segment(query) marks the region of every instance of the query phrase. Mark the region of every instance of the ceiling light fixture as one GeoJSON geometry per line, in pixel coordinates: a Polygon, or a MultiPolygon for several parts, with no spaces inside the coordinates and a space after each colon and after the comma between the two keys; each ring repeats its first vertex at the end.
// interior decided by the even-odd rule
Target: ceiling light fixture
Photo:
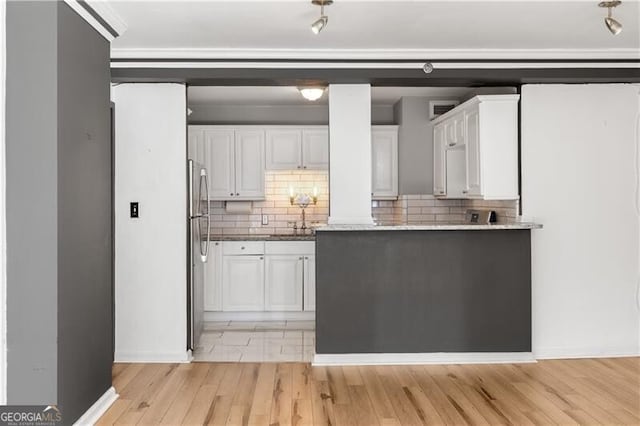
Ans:
{"type": "Polygon", "coordinates": [[[612,17],[612,9],[620,5],[622,1],[616,0],[612,1],[603,1],[598,4],[599,7],[608,9],[608,16],[604,20],[606,26],[613,35],[618,35],[622,30],[623,25],[612,17]]]}
{"type": "Polygon", "coordinates": [[[299,91],[304,98],[310,101],[315,101],[321,98],[325,92],[325,88],[319,87],[301,87],[303,88],[298,88],[299,91]]]}
{"type": "Polygon", "coordinates": [[[328,16],[324,12],[324,7],[332,4],[334,0],[311,0],[312,4],[316,5],[321,7],[320,18],[315,21],[311,26],[311,29],[314,34],[319,34],[324,28],[328,22],[328,16]]]}

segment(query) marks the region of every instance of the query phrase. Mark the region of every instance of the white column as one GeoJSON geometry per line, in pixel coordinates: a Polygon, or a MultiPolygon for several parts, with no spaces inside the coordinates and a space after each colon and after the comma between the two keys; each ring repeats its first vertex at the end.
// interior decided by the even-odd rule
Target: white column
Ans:
{"type": "Polygon", "coordinates": [[[186,313],[187,263],[186,243],[187,239],[186,206],[187,193],[186,152],[186,87],[179,84],[122,84],[112,88],[112,98],[115,103],[115,356],[116,362],[188,362],[186,346],[187,317],[186,313]],[[132,200],[139,202],[139,218],[129,218],[129,204],[132,200]]]}
{"type": "Polygon", "coordinates": [[[329,224],[373,224],[371,205],[371,183],[372,178],[371,151],[371,89],[369,84],[335,84],[329,86],[329,125],[330,147],[329,186],[329,224]]]}

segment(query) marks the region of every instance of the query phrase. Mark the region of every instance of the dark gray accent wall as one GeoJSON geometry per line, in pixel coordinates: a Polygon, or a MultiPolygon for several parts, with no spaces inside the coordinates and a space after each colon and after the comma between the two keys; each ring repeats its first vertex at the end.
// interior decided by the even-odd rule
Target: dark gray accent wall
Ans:
{"type": "MultiPolygon", "coordinates": [[[[288,124],[313,125],[327,125],[329,121],[329,114],[328,105],[310,105],[304,106],[296,105],[292,106],[282,105],[195,105],[189,105],[193,112],[188,118],[189,124],[261,124],[284,125],[288,124]]],[[[394,124],[393,105],[373,105],[372,110],[372,124],[394,124]]]]}
{"type": "Polygon", "coordinates": [[[111,385],[112,345],[112,294],[111,168],[109,43],[63,2],[26,2],[8,1],[7,6],[7,101],[6,112],[7,198],[7,269],[8,403],[13,404],[60,404],[64,424],[71,424],[91,406],[111,385]]]}
{"type": "MultiPolygon", "coordinates": [[[[640,74],[636,68],[621,68],[617,62],[638,62],[638,60],[610,61],[596,61],[610,64],[609,68],[558,68],[550,66],[549,68],[506,68],[488,69],[484,68],[446,69],[435,69],[432,73],[427,75],[420,69],[385,68],[381,69],[347,68],[334,69],[322,68],[273,68],[269,69],[259,68],[180,68],[179,63],[197,62],[197,59],[175,60],[133,59],[114,60],[114,62],[167,62],[168,68],[112,68],[112,82],[167,82],[186,83],[190,85],[211,86],[229,85],[242,86],[260,86],[264,85],[297,86],[308,84],[362,84],[367,83],[377,86],[400,86],[415,87],[420,86],[445,87],[516,86],[522,84],[549,83],[619,83],[640,82],[640,74]]],[[[475,62],[514,62],[485,60],[475,62]]],[[[542,61],[552,63],[557,62],[567,63],[571,61],[542,61]]],[[[448,62],[471,62],[468,60],[454,61],[448,62]]],[[[541,62],[539,61],[515,61],[519,62],[541,62]]]]}
{"type": "Polygon", "coordinates": [[[529,230],[470,230],[461,231],[319,231],[316,237],[316,352],[320,354],[374,353],[485,352],[531,352],[531,255],[529,230]]]}
{"type": "Polygon", "coordinates": [[[112,182],[109,47],[108,41],[64,3],[60,2],[58,9],[58,206],[58,403],[62,406],[65,419],[78,419],[111,385],[111,369],[113,360],[112,279],[112,182]]]}
{"type": "Polygon", "coordinates": [[[58,271],[57,216],[57,176],[58,172],[57,153],[57,6],[55,2],[28,2],[8,1],[6,12],[7,29],[6,50],[7,59],[6,80],[6,148],[7,310],[7,400],[9,404],[57,403],[57,281],[58,271]]]}

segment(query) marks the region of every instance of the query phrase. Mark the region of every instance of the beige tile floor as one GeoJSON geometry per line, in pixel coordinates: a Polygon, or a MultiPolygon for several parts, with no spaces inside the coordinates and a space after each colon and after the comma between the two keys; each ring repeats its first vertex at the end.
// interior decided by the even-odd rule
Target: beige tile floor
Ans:
{"type": "Polygon", "coordinates": [[[311,321],[275,321],[257,322],[226,321],[222,322],[208,322],[204,324],[204,329],[199,342],[194,351],[193,356],[195,362],[312,362],[315,351],[315,323],[311,321]]]}

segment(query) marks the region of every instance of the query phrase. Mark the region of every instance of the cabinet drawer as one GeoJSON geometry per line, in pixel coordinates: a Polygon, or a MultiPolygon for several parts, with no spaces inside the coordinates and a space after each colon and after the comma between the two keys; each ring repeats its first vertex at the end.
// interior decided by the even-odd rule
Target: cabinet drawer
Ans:
{"type": "Polygon", "coordinates": [[[265,242],[265,254],[292,255],[311,255],[315,254],[315,241],[279,241],[277,242],[265,242]]]}
{"type": "Polygon", "coordinates": [[[260,255],[264,254],[264,242],[260,241],[224,241],[223,244],[223,255],[260,255]]]}

